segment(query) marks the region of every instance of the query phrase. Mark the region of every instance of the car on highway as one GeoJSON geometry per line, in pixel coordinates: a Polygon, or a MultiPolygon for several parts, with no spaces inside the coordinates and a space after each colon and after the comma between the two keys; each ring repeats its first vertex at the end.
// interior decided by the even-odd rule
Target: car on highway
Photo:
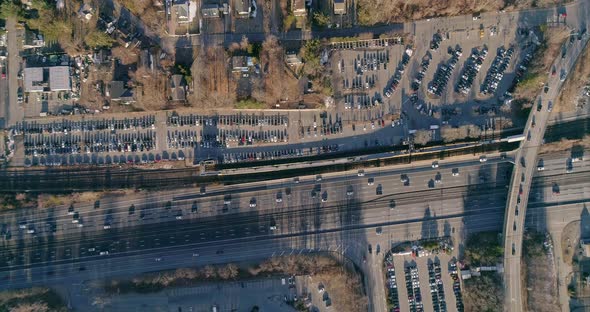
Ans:
{"type": "Polygon", "coordinates": [[[559,195],[560,193],[560,188],[559,186],[555,181],[552,186],[552,193],[555,195],[559,195]]]}
{"type": "Polygon", "coordinates": [[[442,176],[440,172],[436,172],[438,173],[435,176],[435,180],[434,180],[436,184],[440,184],[442,181],[442,176]]]}
{"type": "Polygon", "coordinates": [[[484,155],[482,156],[480,156],[479,161],[482,163],[487,161],[487,157],[484,155]]]}
{"type": "Polygon", "coordinates": [[[293,180],[295,184],[298,184],[300,180],[299,177],[295,177],[293,180]]]}
{"type": "Polygon", "coordinates": [[[539,171],[543,171],[545,169],[544,164],[544,163],[543,159],[539,159],[537,167],[538,172],[539,171]]]}
{"type": "Polygon", "coordinates": [[[327,191],[324,191],[321,198],[321,201],[325,203],[325,201],[326,203],[328,199],[328,195],[327,191]]]}
{"type": "Polygon", "coordinates": [[[70,205],[68,209],[68,215],[73,215],[75,211],[74,206],[72,205],[70,205]]]}
{"type": "Polygon", "coordinates": [[[378,184],[377,188],[376,186],[376,195],[383,195],[383,188],[381,184],[378,184]]]}
{"type": "Polygon", "coordinates": [[[551,112],[553,107],[553,105],[552,101],[549,101],[548,103],[547,112],[551,112]]]}
{"type": "Polygon", "coordinates": [[[282,198],[282,194],[281,192],[277,192],[276,197],[276,203],[280,203],[284,200],[282,198]]]}
{"type": "Polygon", "coordinates": [[[438,161],[434,161],[432,164],[432,168],[438,168],[439,166],[439,162],[438,161]]]}
{"type": "Polygon", "coordinates": [[[205,195],[206,193],[206,187],[205,185],[201,185],[200,188],[200,195],[205,195]]]}
{"type": "Polygon", "coordinates": [[[368,250],[369,254],[372,254],[372,245],[370,244],[368,244],[368,250]]]}
{"type": "Polygon", "coordinates": [[[255,208],[257,205],[256,199],[255,198],[251,198],[249,205],[250,208],[255,208]]]}
{"type": "Polygon", "coordinates": [[[567,76],[567,72],[564,70],[563,69],[560,75],[560,80],[561,82],[565,81],[565,80],[567,76]]]}
{"type": "Polygon", "coordinates": [[[72,217],[72,223],[76,224],[79,223],[79,218],[80,220],[79,213],[77,212],[75,212],[72,217]]]}
{"type": "Polygon", "coordinates": [[[191,208],[191,213],[196,213],[198,210],[198,205],[196,201],[193,201],[191,208]]]}
{"type": "Polygon", "coordinates": [[[566,173],[572,173],[573,171],[573,162],[569,158],[566,162],[566,173]]]}
{"type": "Polygon", "coordinates": [[[405,174],[401,174],[400,180],[402,183],[406,183],[409,182],[409,177],[405,174]]]}
{"type": "Polygon", "coordinates": [[[376,230],[376,235],[380,236],[381,234],[382,236],[382,227],[377,227],[376,230]]]}
{"type": "Polygon", "coordinates": [[[352,196],[354,193],[353,188],[350,184],[347,188],[346,195],[348,196],[352,196]]]}
{"type": "Polygon", "coordinates": [[[391,199],[389,202],[389,207],[390,209],[394,209],[396,207],[396,203],[394,199],[391,199]]]}
{"type": "Polygon", "coordinates": [[[453,168],[452,171],[452,176],[455,177],[459,176],[459,169],[457,168],[453,168]]]}
{"type": "Polygon", "coordinates": [[[231,203],[231,195],[225,195],[224,198],[224,205],[230,205],[231,203]]]}
{"type": "Polygon", "coordinates": [[[320,175],[316,175],[315,180],[317,182],[323,181],[322,180],[322,176],[320,175]]]}
{"type": "Polygon", "coordinates": [[[155,261],[158,262],[162,261],[162,258],[161,257],[157,257],[156,256],[155,261]]]}
{"type": "Polygon", "coordinates": [[[369,187],[370,186],[374,185],[374,178],[369,178],[367,183],[369,187]]]}
{"type": "Polygon", "coordinates": [[[365,174],[364,170],[358,170],[358,174],[357,172],[358,177],[362,177],[366,175],[365,174]]]}
{"type": "Polygon", "coordinates": [[[102,251],[98,254],[102,256],[110,254],[109,253],[109,251],[102,251]]]}

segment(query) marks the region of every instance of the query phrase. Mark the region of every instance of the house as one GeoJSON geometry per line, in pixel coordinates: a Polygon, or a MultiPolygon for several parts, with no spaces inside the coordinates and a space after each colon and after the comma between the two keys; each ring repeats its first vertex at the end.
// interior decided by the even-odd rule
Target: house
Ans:
{"type": "Polygon", "coordinates": [[[291,0],[291,7],[293,15],[297,17],[305,16],[306,15],[305,0],[291,0]]]}
{"type": "Polygon", "coordinates": [[[23,42],[23,49],[25,49],[40,48],[45,46],[45,43],[43,35],[37,31],[27,29],[25,32],[23,42]]]}
{"type": "Polygon", "coordinates": [[[125,83],[122,81],[111,81],[107,86],[106,95],[112,101],[127,105],[131,103],[135,102],[133,91],[125,86],[125,83]]]}
{"type": "Polygon", "coordinates": [[[179,23],[186,23],[190,22],[189,17],[189,1],[187,0],[176,0],[172,6],[172,10],[174,13],[176,17],[176,22],[179,23]]]}
{"type": "Polygon", "coordinates": [[[201,14],[203,18],[213,18],[220,17],[220,10],[219,5],[215,4],[203,4],[201,7],[201,14]]]}
{"type": "Polygon", "coordinates": [[[52,67],[40,67],[24,68],[24,92],[43,92],[66,91],[71,91],[70,66],[54,66],[52,67]]]}
{"type": "Polygon", "coordinates": [[[243,56],[233,56],[231,60],[232,64],[232,71],[235,72],[245,72],[249,71],[249,68],[253,66],[252,58],[251,57],[243,56]]]}
{"type": "Polygon", "coordinates": [[[246,18],[250,17],[251,12],[252,8],[252,0],[233,0],[234,4],[233,6],[235,10],[235,16],[241,18],[246,18]]]}
{"type": "Polygon", "coordinates": [[[339,15],[343,15],[347,13],[346,10],[346,0],[333,0],[334,2],[334,14],[339,15]]]}
{"type": "Polygon", "coordinates": [[[287,52],[286,55],[286,60],[285,58],[286,63],[290,66],[295,66],[302,65],[303,63],[301,59],[299,58],[295,52],[287,52]]]}
{"type": "Polygon", "coordinates": [[[183,75],[172,75],[171,79],[170,80],[170,92],[171,96],[170,97],[172,101],[185,101],[186,99],[186,91],[187,85],[183,75]]]}
{"type": "Polygon", "coordinates": [[[78,17],[84,21],[87,22],[91,20],[93,16],[94,10],[88,3],[86,3],[82,5],[78,12],[78,17]]]}

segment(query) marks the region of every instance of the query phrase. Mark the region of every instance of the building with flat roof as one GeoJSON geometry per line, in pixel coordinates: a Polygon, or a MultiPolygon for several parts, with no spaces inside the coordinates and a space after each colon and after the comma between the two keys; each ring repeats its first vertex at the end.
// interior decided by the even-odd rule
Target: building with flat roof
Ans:
{"type": "Polygon", "coordinates": [[[54,66],[52,67],[42,67],[24,68],[24,92],[43,92],[66,91],[71,91],[70,66],[54,66]]]}
{"type": "Polygon", "coordinates": [[[188,23],[190,18],[189,13],[189,1],[187,0],[176,0],[172,6],[173,11],[176,16],[176,22],[179,23],[188,23]]]}
{"type": "Polygon", "coordinates": [[[293,15],[298,17],[306,15],[305,0],[291,0],[291,7],[293,15]]]}
{"type": "Polygon", "coordinates": [[[203,18],[213,18],[220,17],[220,10],[219,5],[215,4],[203,4],[201,7],[201,14],[203,18]]]}
{"type": "Polygon", "coordinates": [[[343,15],[347,13],[346,6],[346,0],[333,0],[334,8],[334,14],[339,15],[343,15]]]}
{"type": "Polygon", "coordinates": [[[246,18],[250,17],[250,15],[252,8],[252,1],[250,0],[234,0],[233,3],[234,3],[233,7],[234,7],[235,16],[237,17],[246,18]]]}

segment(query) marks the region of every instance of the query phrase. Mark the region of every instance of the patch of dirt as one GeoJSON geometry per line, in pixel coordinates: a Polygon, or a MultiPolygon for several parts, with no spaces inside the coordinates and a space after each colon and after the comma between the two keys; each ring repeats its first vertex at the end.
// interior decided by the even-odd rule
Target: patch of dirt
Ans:
{"type": "Polygon", "coordinates": [[[577,105],[578,97],[582,89],[590,80],[590,45],[587,45],[582,53],[581,57],[578,60],[574,68],[574,72],[570,73],[567,79],[564,83],[560,91],[559,96],[555,104],[554,113],[565,112],[570,112],[575,110],[577,105]]]}
{"type": "Polygon", "coordinates": [[[232,79],[229,69],[229,59],[225,51],[222,47],[209,47],[204,50],[199,51],[191,68],[194,82],[194,92],[190,94],[187,99],[190,106],[201,109],[228,108],[233,107],[236,102],[236,83],[232,79]]]}
{"type": "Polygon", "coordinates": [[[547,76],[555,59],[559,57],[563,43],[566,41],[569,36],[570,32],[566,27],[549,27],[543,32],[541,46],[537,48],[533,56],[525,77],[531,77],[529,83],[520,83],[517,87],[515,92],[515,97],[530,99],[534,99],[541,89],[547,80],[547,76]]]}
{"type": "Polygon", "coordinates": [[[544,247],[545,235],[535,232],[526,232],[523,243],[524,248],[523,252],[524,260],[521,264],[522,270],[527,287],[526,305],[529,311],[549,312],[561,310],[558,297],[557,289],[557,280],[552,249],[548,249],[544,247]]]}
{"type": "Polygon", "coordinates": [[[571,150],[573,146],[579,145],[585,148],[590,148],[590,135],[586,135],[583,139],[579,140],[562,139],[562,141],[545,144],[541,146],[539,153],[542,154],[568,150],[571,150]]]}
{"type": "Polygon", "coordinates": [[[569,265],[573,265],[573,261],[577,248],[575,247],[579,245],[579,242],[581,233],[580,231],[581,221],[573,221],[566,225],[562,231],[560,239],[561,239],[562,255],[563,262],[569,265]]]}
{"type": "Polygon", "coordinates": [[[563,3],[559,0],[500,0],[478,1],[451,0],[443,1],[412,0],[357,0],[358,12],[358,22],[364,25],[370,25],[382,23],[400,22],[435,17],[453,16],[485,11],[514,10],[533,7],[545,7],[563,3]]]}
{"type": "Polygon", "coordinates": [[[262,72],[262,77],[254,83],[254,88],[252,92],[252,97],[258,101],[263,102],[270,106],[280,103],[298,102],[300,94],[298,79],[286,67],[284,58],[285,54],[283,47],[279,43],[277,38],[273,36],[269,36],[262,44],[262,49],[260,53],[260,61],[262,72]]]}

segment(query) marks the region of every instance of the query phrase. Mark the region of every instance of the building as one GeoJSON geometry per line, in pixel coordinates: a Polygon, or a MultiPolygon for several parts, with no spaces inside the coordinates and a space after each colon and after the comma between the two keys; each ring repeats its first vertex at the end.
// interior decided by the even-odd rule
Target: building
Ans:
{"type": "Polygon", "coordinates": [[[44,38],[42,34],[36,31],[27,29],[25,32],[23,42],[23,48],[25,49],[40,48],[45,46],[45,43],[44,38]]]}
{"type": "Polygon", "coordinates": [[[122,81],[111,81],[107,86],[106,95],[111,101],[116,102],[127,105],[135,102],[133,91],[125,86],[125,83],[122,81]]]}
{"type": "Polygon", "coordinates": [[[291,0],[291,7],[293,15],[297,17],[306,16],[305,0],[291,0]]]}
{"type": "Polygon", "coordinates": [[[252,8],[252,0],[233,0],[234,4],[233,6],[235,10],[235,16],[238,17],[242,18],[246,18],[250,17],[251,12],[252,8]]]}
{"type": "Polygon", "coordinates": [[[176,17],[176,22],[179,23],[186,23],[190,22],[189,17],[190,19],[189,12],[189,1],[187,0],[176,0],[172,6],[172,10],[174,13],[176,17]]]}
{"type": "Polygon", "coordinates": [[[93,16],[94,10],[88,3],[84,3],[86,4],[83,4],[78,12],[78,17],[84,21],[86,21],[86,22],[91,20],[93,16]]]}
{"type": "Polygon", "coordinates": [[[67,91],[71,91],[70,68],[69,66],[55,66],[51,67],[40,67],[24,68],[24,92],[44,92],[67,91]]]}
{"type": "Polygon", "coordinates": [[[172,75],[171,79],[170,80],[170,92],[171,96],[170,97],[172,101],[185,101],[186,99],[186,91],[187,85],[183,75],[172,75]]]}
{"type": "Polygon", "coordinates": [[[215,4],[203,4],[201,7],[201,14],[203,18],[213,18],[220,17],[220,10],[219,5],[215,4]]]}
{"type": "Polygon", "coordinates": [[[339,15],[343,15],[347,13],[346,6],[346,0],[333,0],[334,2],[334,14],[339,15]]]}
{"type": "Polygon", "coordinates": [[[298,57],[296,53],[292,52],[287,52],[286,55],[286,60],[285,58],[286,63],[290,66],[298,66],[303,64],[302,60],[298,57]]]}
{"type": "Polygon", "coordinates": [[[249,71],[249,68],[253,66],[252,58],[251,57],[243,56],[233,56],[231,60],[232,64],[232,71],[235,72],[245,72],[249,71]]]}

